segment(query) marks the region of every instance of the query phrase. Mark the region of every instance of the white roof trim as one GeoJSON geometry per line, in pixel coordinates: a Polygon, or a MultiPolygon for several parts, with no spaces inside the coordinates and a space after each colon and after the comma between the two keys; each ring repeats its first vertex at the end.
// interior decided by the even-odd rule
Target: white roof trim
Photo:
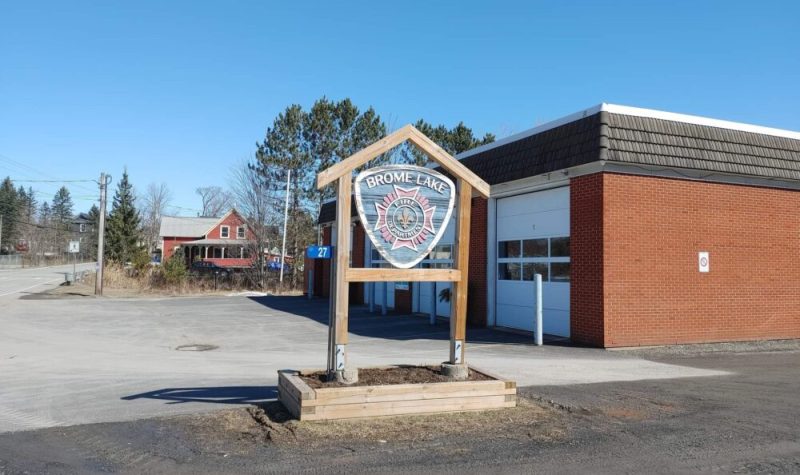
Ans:
{"type": "Polygon", "coordinates": [[[729,121],[663,111],[626,106],[604,103],[563,117],[533,128],[504,138],[496,141],[461,153],[455,156],[459,160],[518,140],[523,139],[594,114],[603,111],[616,114],[651,118],[735,130],[800,140],[800,132],[729,121]]]}
{"type": "Polygon", "coordinates": [[[736,130],[748,132],[782,137],[800,140],[800,132],[748,124],[704,117],[647,109],[625,106],[610,104],[602,104],[603,110],[611,113],[634,116],[654,118],[671,121],[689,123],[699,125],[736,130]]]}

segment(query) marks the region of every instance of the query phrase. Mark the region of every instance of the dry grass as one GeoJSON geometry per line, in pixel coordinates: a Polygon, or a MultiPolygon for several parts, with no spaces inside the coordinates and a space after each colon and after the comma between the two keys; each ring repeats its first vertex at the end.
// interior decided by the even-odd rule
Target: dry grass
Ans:
{"type": "MultiPolygon", "coordinates": [[[[166,296],[181,296],[219,294],[255,290],[244,275],[236,274],[229,279],[218,279],[215,289],[214,279],[207,277],[188,277],[179,283],[169,283],[164,280],[157,268],[152,268],[138,274],[131,268],[126,268],[113,263],[106,266],[104,270],[104,296],[113,297],[166,296]]],[[[84,279],[69,286],[63,286],[47,293],[54,295],[68,296],[88,296],[94,294],[95,274],[90,271],[84,279]]],[[[260,290],[276,295],[302,295],[302,290],[281,289],[276,279],[269,281],[266,289],[260,290]]]]}

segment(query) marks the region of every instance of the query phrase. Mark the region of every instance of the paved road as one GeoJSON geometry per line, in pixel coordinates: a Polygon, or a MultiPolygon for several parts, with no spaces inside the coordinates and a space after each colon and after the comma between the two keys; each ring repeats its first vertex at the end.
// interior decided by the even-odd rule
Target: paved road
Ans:
{"type": "MultiPolygon", "coordinates": [[[[97,422],[124,421],[162,415],[214,410],[222,403],[248,404],[276,397],[277,370],[284,368],[321,368],[325,366],[327,305],[322,301],[310,302],[302,298],[199,297],[195,298],[131,299],[81,297],[36,300],[4,299],[0,313],[0,432],[97,422]],[[178,346],[195,344],[218,346],[209,352],[179,351],[178,346]]],[[[721,375],[720,371],[650,361],[627,354],[594,349],[552,346],[536,347],[525,337],[482,329],[468,330],[467,361],[517,380],[519,385],[555,385],[721,375]]],[[[351,316],[350,358],[356,366],[442,362],[448,354],[448,329],[444,323],[431,328],[424,317],[370,315],[365,310],[353,309],[351,316]]]]}
{"type": "MultiPolygon", "coordinates": [[[[0,299],[16,298],[21,294],[41,291],[49,287],[53,287],[63,282],[65,278],[64,274],[73,271],[73,265],[69,265],[37,268],[13,269],[4,269],[0,270],[0,299]]],[[[77,271],[92,270],[95,268],[95,263],[83,263],[76,266],[77,271]]]]}
{"type": "MultiPolygon", "coordinates": [[[[197,418],[174,418],[76,426],[0,434],[0,473],[305,473],[400,473],[404,474],[523,473],[667,473],[800,473],[800,377],[800,351],[790,351],[748,354],[728,353],[686,356],[647,356],[656,362],[725,372],[723,376],[612,382],[582,385],[522,387],[522,395],[551,403],[547,416],[525,417],[507,410],[491,429],[463,425],[467,432],[438,435],[435,429],[415,433],[416,437],[393,438],[374,426],[356,436],[344,436],[312,437],[302,430],[269,438],[248,432],[248,415],[237,418],[218,416],[209,425],[196,425],[197,418]],[[554,430],[563,435],[548,439],[536,436],[554,430]]],[[[472,417],[464,413],[451,418],[472,417]]],[[[413,427],[425,428],[423,421],[413,427]]],[[[398,423],[411,430],[402,419],[398,423]]]]}

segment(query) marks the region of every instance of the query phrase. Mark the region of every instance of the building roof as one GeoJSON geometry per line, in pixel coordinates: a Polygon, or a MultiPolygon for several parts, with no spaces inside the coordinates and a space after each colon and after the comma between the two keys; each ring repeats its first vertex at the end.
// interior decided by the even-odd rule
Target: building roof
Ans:
{"type": "MultiPolygon", "coordinates": [[[[335,200],[324,203],[321,207],[318,220],[319,224],[327,223],[335,221],[336,217],[337,202],[335,200]]],[[[357,207],[354,199],[351,199],[351,217],[358,217],[357,207]]]]}
{"type": "Polygon", "coordinates": [[[220,218],[208,217],[185,217],[163,216],[161,222],[159,235],[162,237],[168,236],[173,237],[196,237],[200,238],[205,236],[214,225],[220,221],[220,218]]]}
{"type": "MultiPolygon", "coordinates": [[[[800,181],[800,132],[777,129],[695,116],[608,104],[602,104],[460,154],[456,158],[489,184],[494,185],[566,169],[594,162],[601,162],[668,170],[698,170],[709,175],[725,174],[774,180],[800,181]]],[[[332,222],[335,218],[335,202],[322,205],[319,223],[332,222]]]]}
{"type": "Polygon", "coordinates": [[[607,104],[603,104],[504,139],[463,153],[458,156],[461,162],[492,185],[564,169],[596,161],[614,162],[672,168],[681,168],[768,178],[800,180],[800,132],[796,132],[687,115],[607,104]]]}

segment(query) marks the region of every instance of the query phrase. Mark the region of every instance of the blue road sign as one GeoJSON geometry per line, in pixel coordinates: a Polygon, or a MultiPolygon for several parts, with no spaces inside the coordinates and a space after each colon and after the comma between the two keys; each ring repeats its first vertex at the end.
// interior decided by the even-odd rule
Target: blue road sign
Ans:
{"type": "Polygon", "coordinates": [[[332,246],[317,246],[316,245],[307,247],[306,256],[311,259],[331,259],[332,253],[332,246]]]}

